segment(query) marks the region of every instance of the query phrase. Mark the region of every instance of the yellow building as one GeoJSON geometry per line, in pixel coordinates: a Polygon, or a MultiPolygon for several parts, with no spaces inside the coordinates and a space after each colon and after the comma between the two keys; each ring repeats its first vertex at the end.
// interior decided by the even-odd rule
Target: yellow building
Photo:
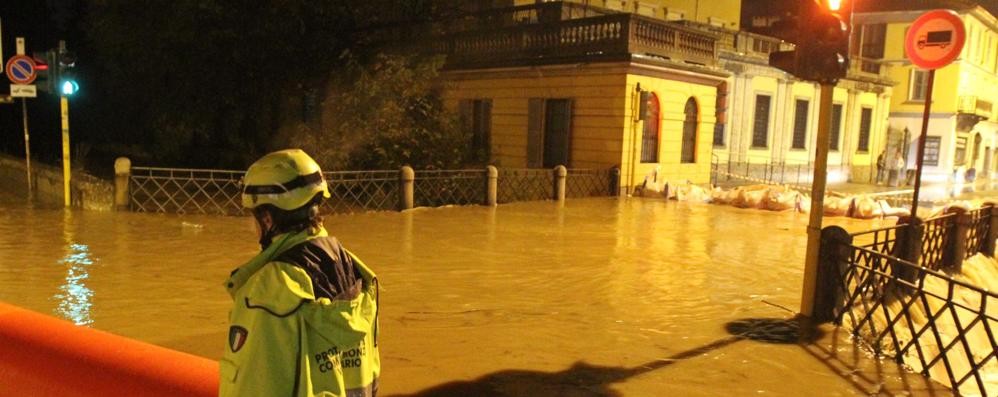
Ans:
{"type": "MultiPolygon", "coordinates": [[[[746,32],[715,29],[726,39],[720,50],[720,64],[732,74],[726,84],[729,92],[723,105],[727,110],[726,123],[720,124],[713,139],[715,159],[723,172],[778,182],[806,183],[810,180],[816,146],[819,84],[799,80],[781,70],[768,66],[769,53],[779,50],[790,50],[791,46],[776,39],[746,32]]],[[[882,66],[871,60],[854,57],[846,78],[840,80],[834,91],[828,162],[828,183],[847,182],[875,183],[877,157],[886,145],[886,125],[893,85],[882,66]]]]}
{"type": "Polygon", "coordinates": [[[916,18],[927,10],[938,8],[953,8],[964,22],[967,33],[967,40],[961,56],[952,64],[936,71],[931,112],[927,135],[923,179],[929,181],[964,180],[969,172],[979,177],[995,175],[998,165],[994,158],[998,147],[998,115],[994,106],[998,98],[998,20],[987,10],[970,1],[951,0],[914,2],[885,1],[859,6],[853,20],[862,36],[862,49],[874,56],[881,57],[888,65],[890,78],[898,82],[891,105],[890,134],[902,143],[896,146],[906,155],[909,169],[914,167],[917,147],[917,139],[921,129],[926,90],[926,72],[912,66],[904,53],[903,46],[907,29],[916,18]]]}
{"type": "MultiPolygon", "coordinates": [[[[462,112],[469,128],[490,148],[492,161],[504,167],[546,167],[561,163],[578,168],[621,166],[623,187],[637,185],[656,169],[660,179],[709,183],[712,167],[741,176],[765,177],[775,181],[807,183],[814,155],[817,126],[817,86],[768,66],[768,53],[789,46],[771,38],[740,31],[741,1],[657,0],[640,1],[582,0],[571,2],[544,2],[517,0],[475,15],[476,21],[463,21],[447,42],[448,63],[442,79],[448,105],[462,112]],[[550,142],[568,145],[561,151],[548,147],[550,142]],[[775,168],[788,175],[775,178],[775,168]]],[[[829,157],[830,181],[873,182],[877,156],[886,146],[891,83],[878,63],[857,58],[834,94],[832,145],[829,157]]]]}
{"type": "MultiPolygon", "coordinates": [[[[511,168],[546,168],[561,164],[573,168],[620,168],[623,191],[642,183],[647,175],[657,169],[659,179],[706,184],[710,180],[712,140],[716,115],[717,92],[730,75],[718,66],[718,35],[666,21],[662,18],[621,11],[631,6],[660,17],[666,11],[656,2],[613,2],[568,3],[564,2],[528,3],[512,7],[494,8],[452,23],[451,32],[439,44],[448,58],[440,79],[447,106],[460,111],[467,127],[495,165],[511,168]]],[[[738,1],[719,1],[737,9],[738,1]]],[[[729,12],[731,20],[724,23],[736,23],[736,14],[729,12]]]]}

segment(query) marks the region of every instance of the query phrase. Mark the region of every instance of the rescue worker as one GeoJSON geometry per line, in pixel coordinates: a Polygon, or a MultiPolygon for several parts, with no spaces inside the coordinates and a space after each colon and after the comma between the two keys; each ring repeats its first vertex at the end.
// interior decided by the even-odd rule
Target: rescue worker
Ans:
{"type": "Polygon", "coordinates": [[[343,247],[337,239],[327,234],[319,214],[319,204],[331,196],[318,164],[301,150],[291,149],[267,154],[250,166],[243,180],[242,205],[252,211],[262,251],[249,261],[232,272],[225,285],[234,302],[229,321],[228,344],[220,364],[220,396],[343,396],[356,397],[377,395],[380,360],[377,344],[378,320],[378,283],[374,273],[359,259],[343,247]]]}

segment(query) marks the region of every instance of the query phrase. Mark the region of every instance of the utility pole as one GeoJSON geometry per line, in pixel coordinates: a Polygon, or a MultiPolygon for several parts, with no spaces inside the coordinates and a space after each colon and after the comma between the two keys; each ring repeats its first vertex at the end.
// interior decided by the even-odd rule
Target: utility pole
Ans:
{"type": "Polygon", "coordinates": [[[801,307],[800,313],[811,318],[815,302],[815,297],[817,286],[818,261],[823,217],[823,200],[825,192],[827,177],[827,156],[828,158],[831,114],[831,110],[835,83],[821,82],[820,91],[818,126],[816,141],[814,171],[811,193],[811,202],[809,222],[807,228],[807,239],[804,276],[801,307]]]}
{"type": "Polygon", "coordinates": [[[795,44],[794,50],[772,52],[769,57],[769,64],[801,79],[820,83],[820,94],[817,136],[815,142],[814,172],[811,193],[811,205],[807,230],[807,239],[800,314],[813,318],[817,288],[819,250],[821,237],[829,144],[831,113],[834,88],[839,79],[846,76],[849,68],[849,26],[844,20],[843,16],[851,13],[851,9],[843,9],[843,2],[839,0],[825,0],[818,2],[811,0],[798,0],[796,12],[776,26],[772,35],[795,44]]]}

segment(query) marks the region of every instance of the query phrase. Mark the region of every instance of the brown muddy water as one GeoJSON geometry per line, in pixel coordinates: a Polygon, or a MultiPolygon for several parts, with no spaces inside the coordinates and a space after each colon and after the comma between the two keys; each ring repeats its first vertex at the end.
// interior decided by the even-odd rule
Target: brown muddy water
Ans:
{"type": "MultiPolygon", "coordinates": [[[[496,207],[457,207],[327,217],[326,228],[378,272],[382,285],[380,342],[383,366],[381,395],[640,396],[770,396],[949,395],[919,375],[905,372],[889,360],[877,360],[852,345],[847,332],[824,326],[813,343],[771,343],[785,338],[787,323],[761,338],[736,337],[759,319],[785,320],[799,307],[807,215],[640,199],[587,199],[569,201],[563,208],[552,202],[517,203],[496,207]]],[[[250,221],[244,218],[85,212],[26,208],[11,197],[0,197],[0,300],[107,331],[213,359],[220,358],[226,339],[226,318],[230,300],[221,285],[231,270],[258,251],[250,221]]],[[[825,221],[855,231],[877,227],[880,222],[832,218],[825,221]]]]}

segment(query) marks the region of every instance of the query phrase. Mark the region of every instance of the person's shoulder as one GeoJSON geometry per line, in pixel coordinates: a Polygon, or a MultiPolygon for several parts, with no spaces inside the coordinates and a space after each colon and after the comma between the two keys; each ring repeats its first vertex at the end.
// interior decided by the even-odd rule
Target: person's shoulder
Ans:
{"type": "Polygon", "coordinates": [[[294,311],[304,301],[315,299],[311,279],[303,269],[293,264],[280,261],[271,261],[266,264],[247,281],[245,294],[247,307],[265,309],[273,314],[282,316],[294,311]]]}

